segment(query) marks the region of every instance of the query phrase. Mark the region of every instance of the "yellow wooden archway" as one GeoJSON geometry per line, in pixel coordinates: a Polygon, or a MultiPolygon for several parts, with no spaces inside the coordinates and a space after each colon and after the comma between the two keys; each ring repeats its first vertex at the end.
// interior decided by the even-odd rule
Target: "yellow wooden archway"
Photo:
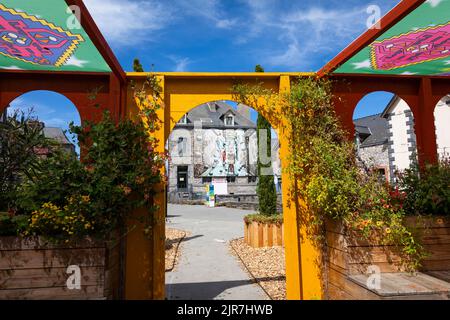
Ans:
{"type": "MultiPolygon", "coordinates": [[[[164,107],[158,115],[163,122],[163,127],[156,133],[162,151],[172,129],[185,113],[198,106],[207,102],[222,100],[234,100],[231,89],[236,82],[253,84],[260,83],[276,92],[290,91],[291,79],[311,75],[307,73],[156,73],[163,90],[164,107]]],[[[130,299],[164,299],[165,269],[164,265],[165,215],[165,194],[161,193],[156,199],[161,209],[156,213],[153,235],[149,241],[138,228],[129,233],[127,241],[126,278],[125,298],[130,299]]],[[[288,198],[289,176],[283,170],[282,177],[283,206],[285,237],[287,299],[318,299],[322,298],[320,257],[319,251],[307,237],[305,228],[300,225],[296,201],[288,198]]],[[[148,73],[127,73],[128,89],[126,108],[126,114],[130,117],[136,116],[139,111],[133,98],[132,84],[137,86],[142,85],[149,75],[148,73]]],[[[289,134],[273,126],[277,131],[280,143],[280,155],[282,167],[286,166],[289,153],[289,134]]],[[[271,121],[266,109],[256,110],[260,112],[271,121]]],[[[280,110],[274,109],[276,113],[281,114],[280,110]]]]}

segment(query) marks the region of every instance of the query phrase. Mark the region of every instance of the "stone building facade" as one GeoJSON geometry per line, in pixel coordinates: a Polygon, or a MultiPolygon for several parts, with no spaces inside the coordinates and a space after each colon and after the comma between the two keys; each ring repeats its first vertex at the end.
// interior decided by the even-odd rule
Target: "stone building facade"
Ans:
{"type": "MultiPolygon", "coordinates": [[[[398,96],[394,96],[381,114],[366,117],[354,120],[356,134],[355,138],[356,142],[358,158],[367,167],[373,168],[383,175],[388,182],[396,183],[396,172],[408,169],[413,163],[417,161],[417,150],[416,137],[414,127],[414,116],[407,103],[398,96]]],[[[436,106],[434,112],[436,132],[437,151],[440,159],[448,158],[450,153],[450,95],[442,98],[436,106]]]]}
{"type": "Polygon", "coordinates": [[[390,165],[389,160],[388,121],[379,114],[374,115],[354,120],[355,126],[355,140],[357,151],[358,160],[363,163],[366,168],[371,168],[377,171],[384,180],[389,181],[390,179],[390,165]]]}
{"type": "MultiPolygon", "coordinates": [[[[215,195],[255,195],[257,183],[257,162],[258,152],[256,128],[256,124],[251,120],[249,107],[242,105],[234,107],[220,100],[202,105],[190,111],[176,125],[167,142],[166,146],[170,155],[170,159],[167,164],[168,180],[168,198],[170,202],[175,202],[180,199],[204,199],[207,185],[214,185],[215,195]]],[[[281,175],[280,162],[278,154],[279,144],[277,139],[272,139],[272,165],[279,184],[281,183],[281,175]]]]}

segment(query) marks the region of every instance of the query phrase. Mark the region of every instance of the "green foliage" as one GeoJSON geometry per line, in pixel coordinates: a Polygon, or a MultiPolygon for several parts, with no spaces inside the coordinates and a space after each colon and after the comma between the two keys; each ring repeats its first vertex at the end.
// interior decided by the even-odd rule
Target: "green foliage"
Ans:
{"type": "Polygon", "coordinates": [[[39,170],[34,172],[32,175],[23,179],[22,183],[17,186],[17,193],[14,200],[13,209],[19,214],[29,214],[34,211],[39,209],[43,203],[49,202],[60,207],[64,205],[67,197],[74,194],[81,193],[87,193],[88,189],[85,183],[88,179],[88,173],[85,169],[83,164],[79,161],[75,155],[56,149],[50,157],[39,160],[39,170]]]}
{"type": "Polygon", "coordinates": [[[260,65],[259,64],[255,66],[255,72],[265,72],[264,68],[260,65]]]}
{"type": "Polygon", "coordinates": [[[133,61],[133,71],[136,72],[144,72],[144,70],[142,64],[141,64],[139,59],[137,58],[136,57],[133,61]]]}
{"type": "MultiPolygon", "coordinates": [[[[263,164],[259,156],[258,157],[257,167],[258,173],[258,182],[256,192],[257,190],[259,205],[259,212],[264,215],[270,215],[277,214],[276,206],[277,198],[274,182],[273,174],[270,160],[268,164],[263,164]]],[[[259,149],[261,146],[261,135],[265,134],[267,143],[266,148],[267,158],[271,160],[271,127],[269,122],[260,114],[258,114],[257,125],[257,137],[259,149]]]]}
{"type": "Polygon", "coordinates": [[[22,176],[32,176],[39,168],[39,164],[37,152],[40,149],[49,149],[53,144],[43,135],[42,128],[37,120],[32,118],[30,114],[19,113],[17,110],[12,116],[6,117],[5,121],[0,122],[0,211],[8,209],[16,192],[16,188],[22,176]]]}
{"type": "Polygon", "coordinates": [[[73,155],[60,151],[55,151],[50,157],[39,160],[40,169],[24,178],[18,189],[14,202],[15,208],[8,217],[4,217],[0,229],[11,231],[14,227],[16,232],[25,235],[42,235],[54,241],[67,241],[89,235],[104,239],[114,230],[120,226],[135,208],[146,207],[149,215],[142,217],[147,226],[146,233],[149,233],[153,224],[152,215],[157,208],[153,201],[153,197],[159,184],[162,180],[160,169],[164,162],[163,158],[156,152],[143,123],[129,120],[122,120],[116,123],[106,112],[102,120],[97,123],[85,122],[82,127],[71,125],[71,132],[77,134],[82,148],[82,163],[73,155]],[[16,217],[27,217],[27,226],[15,224],[16,217]]]}
{"type": "Polygon", "coordinates": [[[285,120],[282,129],[288,135],[290,153],[286,170],[290,177],[289,195],[291,202],[297,204],[299,223],[304,225],[309,237],[314,240],[319,247],[324,244],[324,220],[333,219],[341,221],[360,236],[368,239],[375,235],[382,235],[383,243],[400,247],[404,256],[402,261],[407,269],[416,270],[424,256],[423,247],[417,242],[412,233],[404,224],[405,212],[403,208],[404,195],[397,190],[392,190],[380,181],[376,175],[367,174],[357,166],[353,144],[343,130],[333,107],[331,89],[333,84],[327,79],[302,78],[291,84],[290,92],[277,94],[269,92],[261,86],[236,85],[234,89],[239,101],[257,107],[256,103],[262,98],[266,105],[277,105],[285,120]]]}
{"type": "MultiPolygon", "coordinates": [[[[274,183],[273,173],[270,160],[269,163],[262,163],[260,158],[258,155],[257,169],[258,179],[257,190],[256,188],[259,204],[259,212],[263,215],[276,215],[277,211],[276,207],[277,199],[276,191],[274,183]]],[[[262,146],[260,142],[262,133],[266,135],[266,145],[265,152],[268,159],[271,159],[271,126],[265,117],[258,113],[257,122],[257,133],[258,149],[262,146]]],[[[255,72],[264,72],[264,70],[260,64],[255,67],[255,72]]]]}
{"type": "Polygon", "coordinates": [[[244,217],[244,221],[247,223],[256,222],[263,223],[278,224],[282,224],[283,222],[283,215],[281,214],[266,215],[258,214],[251,214],[244,217]]]}
{"type": "Polygon", "coordinates": [[[444,215],[450,215],[450,159],[443,159],[437,164],[433,165],[427,164],[422,170],[416,165],[398,174],[399,180],[399,185],[401,189],[406,195],[404,202],[404,210],[409,214],[421,214],[444,215]]]}

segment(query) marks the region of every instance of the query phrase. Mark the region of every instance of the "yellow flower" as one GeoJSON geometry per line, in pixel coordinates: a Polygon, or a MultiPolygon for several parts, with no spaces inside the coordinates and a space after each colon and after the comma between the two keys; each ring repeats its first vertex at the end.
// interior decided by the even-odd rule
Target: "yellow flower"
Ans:
{"type": "Polygon", "coordinates": [[[90,196],[88,195],[86,196],[82,196],[82,201],[86,203],[90,202],[90,196]]]}
{"type": "Polygon", "coordinates": [[[120,187],[123,191],[125,195],[129,195],[131,193],[132,189],[130,187],[122,185],[120,185],[120,187]]]}
{"type": "Polygon", "coordinates": [[[145,179],[145,178],[141,176],[142,177],[136,177],[135,181],[136,181],[137,184],[141,184],[144,183],[145,179]]]}
{"type": "Polygon", "coordinates": [[[391,229],[390,228],[386,228],[385,231],[388,235],[389,234],[391,233],[391,229]]]}
{"type": "Polygon", "coordinates": [[[379,227],[380,227],[385,223],[382,221],[377,221],[376,225],[379,227]]]}

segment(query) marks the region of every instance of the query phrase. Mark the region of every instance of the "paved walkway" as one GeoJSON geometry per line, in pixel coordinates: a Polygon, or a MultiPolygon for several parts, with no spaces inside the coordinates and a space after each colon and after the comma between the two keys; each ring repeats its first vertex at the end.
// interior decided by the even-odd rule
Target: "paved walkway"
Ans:
{"type": "Polygon", "coordinates": [[[182,245],[182,252],[180,260],[174,271],[166,273],[166,295],[168,299],[205,300],[217,299],[222,300],[257,300],[268,299],[263,291],[257,284],[251,283],[250,278],[240,265],[236,257],[232,256],[229,250],[228,240],[243,237],[243,217],[250,212],[242,210],[223,208],[208,208],[204,206],[174,205],[168,205],[168,227],[189,231],[191,235],[185,239],[182,245]]]}

